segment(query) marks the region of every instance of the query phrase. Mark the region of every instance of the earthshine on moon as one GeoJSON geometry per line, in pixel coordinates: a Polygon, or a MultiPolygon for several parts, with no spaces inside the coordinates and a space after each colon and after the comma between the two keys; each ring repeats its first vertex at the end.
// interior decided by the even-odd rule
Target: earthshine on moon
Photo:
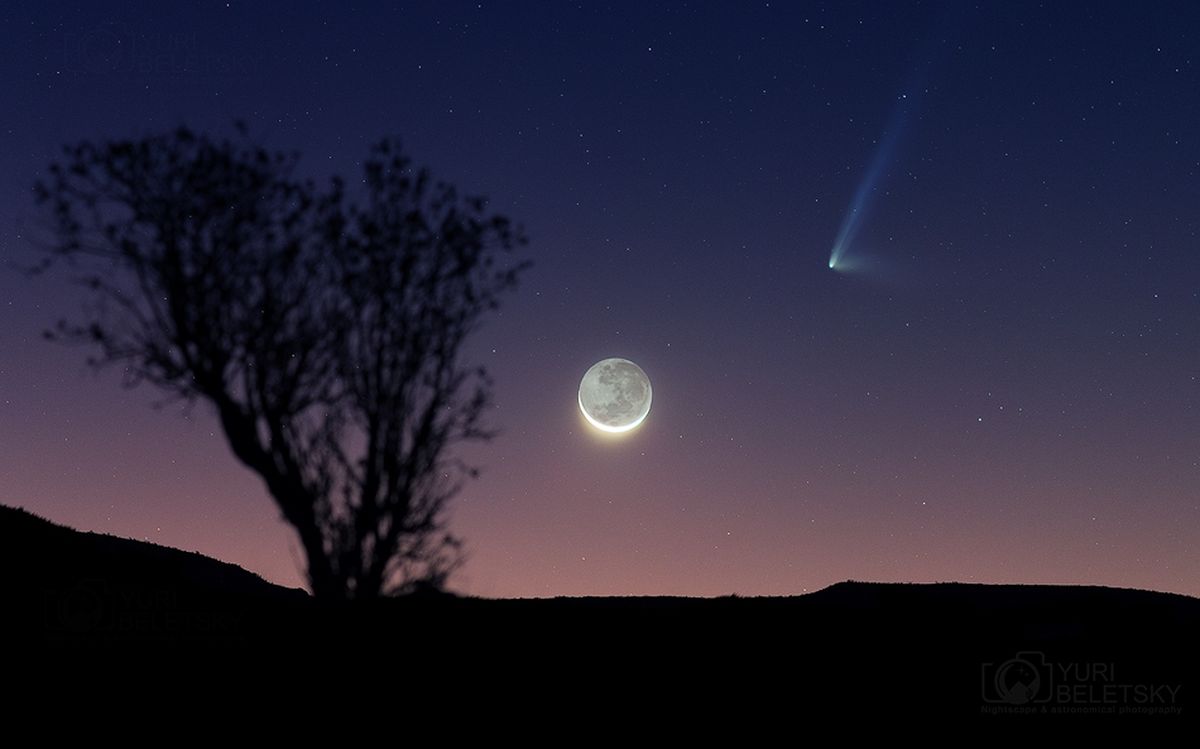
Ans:
{"type": "Polygon", "coordinates": [[[611,433],[621,433],[633,430],[644,421],[650,410],[652,394],[650,381],[644,371],[633,362],[620,358],[608,358],[595,364],[587,370],[580,384],[578,400],[583,416],[597,429],[611,433]]]}

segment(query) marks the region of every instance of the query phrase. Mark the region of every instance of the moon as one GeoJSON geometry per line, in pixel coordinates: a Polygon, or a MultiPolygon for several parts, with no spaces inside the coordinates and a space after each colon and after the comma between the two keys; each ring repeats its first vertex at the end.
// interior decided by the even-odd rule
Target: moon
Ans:
{"type": "Polygon", "coordinates": [[[581,411],[590,424],[602,431],[612,433],[628,432],[636,428],[644,421],[650,410],[652,395],[651,384],[645,372],[633,362],[622,358],[608,358],[596,363],[587,370],[580,384],[578,398],[581,411]]]}

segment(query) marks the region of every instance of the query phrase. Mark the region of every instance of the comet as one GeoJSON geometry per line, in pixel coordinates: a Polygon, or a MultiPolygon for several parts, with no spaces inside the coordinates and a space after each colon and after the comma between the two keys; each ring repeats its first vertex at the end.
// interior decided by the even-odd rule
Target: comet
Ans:
{"type": "Polygon", "coordinates": [[[906,94],[901,94],[870,162],[855,192],[849,207],[845,214],[831,251],[828,265],[832,271],[851,271],[855,264],[846,256],[874,202],[879,184],[886,172],[902,133],[915,106],[915,100],[906,94]]]}

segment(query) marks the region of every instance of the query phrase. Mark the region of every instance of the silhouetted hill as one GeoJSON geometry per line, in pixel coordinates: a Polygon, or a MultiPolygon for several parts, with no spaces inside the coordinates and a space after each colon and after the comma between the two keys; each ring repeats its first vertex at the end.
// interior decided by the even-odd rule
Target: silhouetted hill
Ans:
{"type": "Polygon", "coordinates": [[[110,647],[123,641],[142,642],[149,640],[190,641],[238,636],[246,614],[271,606],[294,605],[310,598],[305,591],[276,586],[241,568],[198,554],[145,542],[70,529],[20,509],[0,506],[0,594],[11,614],[5,619],[4,627],[37,633],[60,644],[73,643],[110,647]]]}
{"type": "Polygon", "coordinates": [[[1195,713],[1196,676],[1200,673],[1200,600],[1180,595],[1100,587],[1023,585],[841,583],[811,594],[793,597],[700,599],[663,597],[490,600],[436,594],[334,607],[317,603],[302,592],[276,587],[239,568],[175,549],[67,529],[18,510],[0,508],[0,598],[7,609],[5,642],[23,642],[37,664],[56,661],[107,674],[131,674],[130,662],[163,678],[224,679],[236,669],[302,684],[399,674],[396,690],[406,699],[511,700],[544,708],[603,704],[630,714],[666,710],[666,704],[687,705],[689,716],[752,715],[771,723],[831,713],[871,718],[886,715],[1026,718],[1031,715],[1134,714],[1151,719],[1195,713]]]}

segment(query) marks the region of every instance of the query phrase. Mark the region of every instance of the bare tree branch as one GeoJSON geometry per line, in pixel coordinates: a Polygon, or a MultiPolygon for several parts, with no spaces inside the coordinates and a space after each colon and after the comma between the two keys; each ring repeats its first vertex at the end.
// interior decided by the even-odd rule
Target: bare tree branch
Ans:
{"type": "Polygon", "coordinates": [[[465,366],[460,357],[463,343],[516,284],[527,264],[507,259],[526,238],[506,217],[488,213],[486,200],[466,197],[411,164],[395,140],[383,140],[368,154],[360,200],[350,199],[339,179],[323,188],[295,176],[298,155],[271,152],[245,138],[217,140],[183,129],[143,139],[74,144],[34,190],[55,232],[44,267],[61,262],[86,271],[79,279],[91,304],[83,322],[63,322],[47,337],[86,344],[96,350],[95,365],[124,364],[126,385],[149,382],[172,398],[206,402],[215,410],[235,457],[262,478],[285,519],[296,529],[306,555],[312,592],[325,598],[371,597],[424,585],[442,585],[462,560],[460,541],[446,532],[446,505],[476,471],[453,457],[455,445],[493,436],[484,421],[492,386],[484,369],[465,366]]]}

